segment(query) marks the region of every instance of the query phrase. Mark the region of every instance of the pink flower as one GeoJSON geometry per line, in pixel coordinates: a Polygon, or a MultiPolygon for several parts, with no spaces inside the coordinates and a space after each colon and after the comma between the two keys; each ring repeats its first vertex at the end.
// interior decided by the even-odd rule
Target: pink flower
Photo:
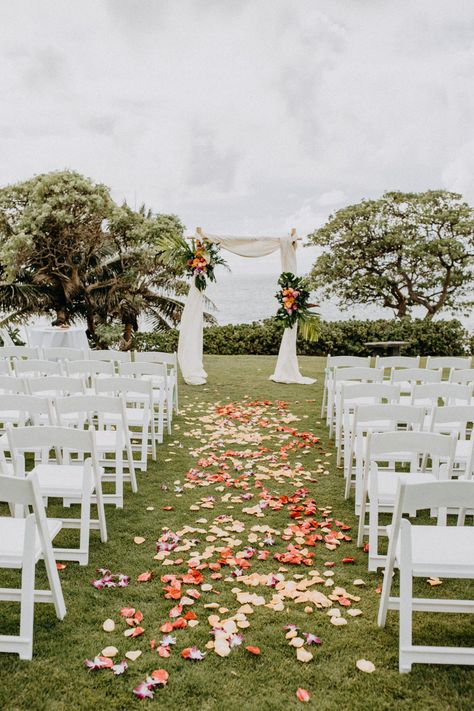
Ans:
{"type": "Polygon", "coordinates": [[[154,696],[153,692],[145,682],[141,682],[138,686],[133,689],[133,694],[140,699],[149,698],[153,698],[154,696]]]}

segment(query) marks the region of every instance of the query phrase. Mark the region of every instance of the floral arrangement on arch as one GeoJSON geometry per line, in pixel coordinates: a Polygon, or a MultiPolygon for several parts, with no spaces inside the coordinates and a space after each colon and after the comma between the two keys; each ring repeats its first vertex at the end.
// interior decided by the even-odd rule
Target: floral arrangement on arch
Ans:
{"type": "Polygon", "coordinates": [[[186,253],[183,255],[186,261],[186,268],[187,274],[193,278],[195,285],[200,291],[205,291],[207,284],[207,280],[216,282],[214,271],[217,265],[222,265],[226,266],[226,262],[220,255],[220,246],[205,240],[193,239],[189,246],[186,242],[186,253]]]}
{"type": "Polygon", "coordinates": [[[316,305],[309,303],[310,293],[305,286],[305,282],[303,278],[297,276],[290,272],[283,272],[279,277],[278,282],[280,289],[275,295],[280,305],[277,311],[276,316],[277,321],[283,322],[285,328],[292,328],[297,322],[300,326],[300,334],[304,339],[312,341],[317,340],[319,333],[319,317],[308,309],[316,305]]]}

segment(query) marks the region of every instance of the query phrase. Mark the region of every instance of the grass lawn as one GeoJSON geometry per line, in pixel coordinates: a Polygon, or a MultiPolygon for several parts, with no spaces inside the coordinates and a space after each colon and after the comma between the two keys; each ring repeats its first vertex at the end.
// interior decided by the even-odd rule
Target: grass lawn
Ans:
{"type": "MultiPolygon", "coordinates": [[[[234,357],[216,356],[205,358],[210,381],[206,387],[180,386],[182,414],[175,419],[176,429],[159,449],[158,462],[150,465],[147,474],[139,474],[139,494],[133,495],[127,490],[124,511],[107,507],[109,542],[101,545],[97,532],[92,532],[90,565],[83,568],[72,562],[60,573],[68,612],[64,622],[57,621],[50,606],[36,605],[33,662],[23,662],[13,655],[0,654],[0,709],[16,710],[130,709],[157,705],[172,711],[274,711],[306,707],[294,696],[299,686],[312,694],[307,708],[329,711],[412,709],[468,710],[474,706],[474,672],[467,667],[415,665],[410,675],[398,674],[398,615],[391,611],[385,630],[375,626],[381,576],[367,573],[366,555],[351,542],[344,542],[334,550],[327,550],[323,541],[308,549],[315,554],[311,566],[283,564],[272,556],[285,551],[289,542],[274,533],[275,545],[259,547],[264,534],[251,528],[266,525],[282,533],[292,523],[287,506],[275,511],[268,507],[260,519],[241,509],[254,507],[259,500],[258,475],[248,478],[252,499],[235,501],[243,490],[213,482],[208,487],[181,488],[189,469],[195,467],[200,456],[208,457],[212,451],[257,449],[251,441],[230,444],[225,436],[203,455],[190,451],[203,446],[217,430],[213,404],[259,400],[288,401],[288,412],[266,405],[263,417],[284,419],[290,412],[300,419],[289,424],[300,432],[310,431],[319,436],[324,452],[315,447],[288,452],[288,461],[294,471],[300,461],[305,469],[289,475],[261,481],[272,495],[292,495],[299,483],[308,488],[319,509],[332,506],[334,518],[353,527],[349,534],[356,538],[356,522],[351,502],[344,501],[341,471],[336,469],[325,425],[318,420],[322,393],[323,358],[300,358],[303,373],[319,378],[316,386],[287,386],[268,381],[276,359],[262,356],[234,357]],[[334,572],[335,584],[361,600],[352,604],[364,614],[352,618],[335,602],[348,624],[335,627],[323,608],[305,612],[305,605],[286,598],[281,612],[257,605],[249,615],[243,643],[223,659],[205,646],[210,641],[208,615],[217,614],[224,620],[238,611],[235,588],[272,599],[275,588],[242,586],[237,577],[227,583],[232,566],[221,567],[222,578],[210,578],[211,570],[203,569],[204,582],[213,584],[213,591],[204,591],[192,607],[200,624],[172,633],[178,638],[169,658],[160,658],[149,642],[163,638],[160,629],[176,601],[164,599],[161,575],[185,575],[190,553],[169,553],[170,561],[182,556],[183,564],[165,565],[153,559],[164,526],[178,532],[184,526],[201,527],[203,533],[187,533],[187,538],[201,538],[189,551],[203,552],[206,547],[227,545],[207,532],[215,518],[223,514],[245,524],[229,535],[239,538],[234,553],[254,542],[257,551],[244,573],[276,573],[283,566],[286,581],[300,575],[306,578],[311,570],[334,572]],[[118,661],[129,649],[143,652],[122,676],[115,676],[108,669],[87,672],[83,660],[95,658],[109,644],[119,648],[118,661]],[[323,644],[306,648],[315,656],[308,664],[296,660],[296,649],[288,644],[284,625],[298,625],[300,632],[316,633],[323,644]],[[135,698],[132,691],[153,669],[164,668],[170,673],[167,687],[157,689],[153,700],[135,698]],[[97,590],[90,583],[101,567],[131,576],[129,587],[97,590]],[[123,606],[142,610],[144,634],[134,639],[124,637],[125,623],[118,613],[123,606]],[[201,662],[181,658],[183,648],[195,645],[208,654],[201,662]],[[377,669],[370,675],[355,667],[360,658],[371,660],[377,669]],[[156,575],[149,583],[137,583],[138,574],[151,570],[156,575]],[[101,626],[108,617],[115,620],[116,630],[106,634],[101,626]],[[213,508],[197,508],[209,495],[214,497],[213,508]],[[256,657],[244,648],[248,645],[260,647],[261,654],[256,657]],[[260,550],[270,550],[267,560],[257,560],[260,550]],[[226,613],[203,607],[216,602],[226,613]],[[133,542],[135,535],[146,539],[140,546],[133,542]],[[343,557],[354,557],[354,564],[343,564],[343,557]],[[366,581],[363,587],[353,586],[356,578],[366,581]],[[334,560],[332,569],[323,565],[334,560]]],[[[425,615],[415,617],[415,641],[437,644],[473,644],[474,626],[469,616],[425,615]]],[[[447,581],[434,591],[422,580],[419,585],[425,595],[473,595],[472,584],[447,581]]],[[[277,455],[282,444],[298,440],[270,427],[253,430],[272,437],[261,443],[277,455]]],[[[17,607],[2,602],[1,633],[16,633],[17,607]]],[[[226,460],[234,477],[245,471],[246,459],[226,460]]],[[[329,596],[334,589],[319,584],[313,588],[329,596]]],[[[197,585],[184,585],[184,590],[201,588],[197,585]]]]}

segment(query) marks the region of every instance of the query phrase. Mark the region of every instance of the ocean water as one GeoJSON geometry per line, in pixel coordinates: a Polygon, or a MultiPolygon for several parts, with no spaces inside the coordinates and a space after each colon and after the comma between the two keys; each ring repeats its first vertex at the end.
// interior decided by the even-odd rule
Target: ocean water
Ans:
{"type": "MultiPolygon", "coordinates": [[[[206,294],[215,304],[216,310],[212,312],[219,324],[229,324],[246,323],[274,316],[279,304],[275,297],[278,287],[277,281],[280,273],[271,274],[267,273],[237,272],[233,271],[217,274],[218,282],[210,284],[206,290],[206,294]]],[[[336,301],[322,301],[317,310],[320,314],[322,319],[331,321],[346,320],[351,318],[360,319],[388,319],[393,317],[393,313],[390,309],[378,308],[374,306],[362,306],[343,311],[339,307],[336,301]]],[[[467,315],[460,315],[456,316],[470,331],[474,331],[474,311],[467,315]]],[[[445,314],[443,318],[450,318],[450,314],[445,314]]]]}

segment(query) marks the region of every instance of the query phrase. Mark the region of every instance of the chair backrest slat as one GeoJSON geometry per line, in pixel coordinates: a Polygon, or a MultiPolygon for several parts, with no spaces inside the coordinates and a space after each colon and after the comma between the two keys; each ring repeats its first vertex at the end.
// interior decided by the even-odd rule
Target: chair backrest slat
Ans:
{"type": "Polygon", "coordinates": [[[34,359],[27,359],[25,360],[15,360],[14,363],[15,372],[19,375],[29,376],[29,374],[48,376],[51,375],[61,375],[62,373],[61,365],[56,362],[46,360],[34,359]]]}
{"type": "Polygon", "coordinates": [[[464,369],[471,368],[471,356],[461,357],[456,357],[428,356],[426,364],[426,369],[464,369]]]}
{"type": "Polygon", "coordinates": [[[336,383],[342,381],[351,381],[349,380],[368,382],[383,382],[383,371],[384,370],[366,367],[348,367],[346,368],[336,368],[334,371],[334,379],[336,383]]]}

